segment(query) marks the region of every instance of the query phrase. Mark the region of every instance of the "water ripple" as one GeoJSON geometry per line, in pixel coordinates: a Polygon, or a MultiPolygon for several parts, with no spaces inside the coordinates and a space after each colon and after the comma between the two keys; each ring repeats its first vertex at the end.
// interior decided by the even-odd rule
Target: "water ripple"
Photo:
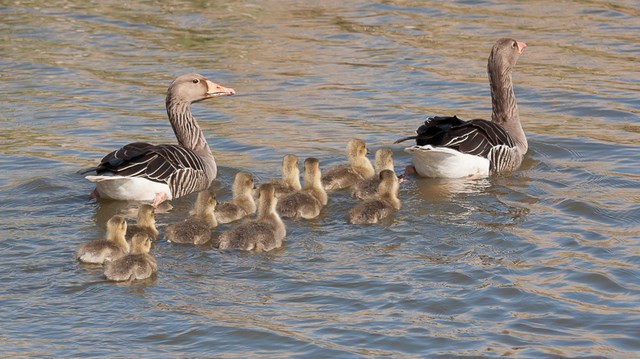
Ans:
{"type": "MultiPolygon", "coordinates": [[[[637,59],[638,5],[630,0],[609,3],[562,1],[556,3],[483,1],[481,5],[469,2],[354,1],[350,2],[211,2],[121,3],[110,1],[82,3],[30,0],[3,4],[0,28],[2,59],[0,118],[0,210],[0,282],[5,290],[0,296],[2,352],[9,357],[167,356],[276,357],[632,357],[639,351],[640,249],[638,142],[637,59]],[[357,202],[345,193],[333,194],[319,219],[287,221],[288,236],[284,248],[267,254],[220,253],[210,245],[194,247],[158,242],[152,250],[159,263],[159,275],[147,281],[119,284],[106,282],[99,266],[77,265],[72,252],[80,243],[103,236],[105,223],[113,214],[126,212],[136,204],[90,200],[91,185],[74,172],[95,164],[105,153],[131,141],[175,142],[164,108],[165,88],[175,75],[194,70],[238,91],[238,95],[192,106],[219,163],[219,179],[212,185],[220,198],[229,199],[232,177],[239,171],[251,171],[259,182],[278,177],[283,154],[320,158],[322,169],[345,161],[344,145],[352,136],[365,139],[371,151],[391,146],[399,173],[412,158],[391,142],[414,131],[426,116],[457,114],[464,118],[490,118],[490,94],[485,71],[488,49],[497,37],[516,37],[529,45],[514,71],[514,85],[530,149],[519,172],[482,180],[408,179],[399,190],[403,207],[379,226],[348,226],[345,213],[357,202]]],[[[159,228],[182,219],[192,204],[194,195],[172,201],[172,208],[157,215],[159,228]]]]}

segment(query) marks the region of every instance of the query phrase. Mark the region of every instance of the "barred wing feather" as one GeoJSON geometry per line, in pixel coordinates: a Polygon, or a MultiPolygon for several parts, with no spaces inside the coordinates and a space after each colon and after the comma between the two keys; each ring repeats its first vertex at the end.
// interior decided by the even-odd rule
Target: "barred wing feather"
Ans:
{"type": "Polygon", "coordinates": [[[429,118],[417,131],[417,135],[407,139],[415,139],[418,146],[430,145],[451,148],[462,153],[484,157],[490,159],[491,172],[499,172],[504,168],[509,168],[510,158],[517,154],[516,143],[503,127],[493,122],[477,119],[464,121],[455,116],[451,117],[437,117],[429,118]]]}
{"type": "Polygon", "coordinates": [[[209,185],[205,171],[205,165],[201,158],[192,151],[178,145],[154,145],[136,141],[106,155],[96,169],[97,174],[111,174],[115,176],[136,177],[144,178],[155,182],[166,183],[169,187],[174,198],[207,188],[209,185]]]}

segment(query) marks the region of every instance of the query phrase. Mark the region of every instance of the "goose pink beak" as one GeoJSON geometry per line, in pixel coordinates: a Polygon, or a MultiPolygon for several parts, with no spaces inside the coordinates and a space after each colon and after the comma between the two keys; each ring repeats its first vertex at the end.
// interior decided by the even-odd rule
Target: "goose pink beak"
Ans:
{"type": "Polygon", "coordinates": [[[233,95],[236,93],[234,89],[230,88],[227,88],[220,85],[207,80],[206,82],[207,86],[207,97],[212,98],[210,97],[228,96],[233,95]]]}
{"type": "Polygon", "coordinates": [[[522,53],[527,46],[526,43],[522,42],[520,42],[518,41],[517,43],[519,54],[523,54],[522,53]]]}

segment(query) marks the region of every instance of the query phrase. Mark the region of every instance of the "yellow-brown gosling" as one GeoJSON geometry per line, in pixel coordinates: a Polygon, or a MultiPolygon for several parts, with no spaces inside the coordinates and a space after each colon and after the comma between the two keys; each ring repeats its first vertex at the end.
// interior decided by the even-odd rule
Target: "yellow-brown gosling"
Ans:
{"type": "Polygon", "coordinates": [[[378,187],[380,180],[379,175],[382,170],[394,170],[393,153],[391,149],[387,148],[381,148],[376,151],[374,164],[376,173],[373,177],[364,180],[351,187],[350,192],[351,196],[360,199],[369,199],[373,198],[377,195],[378,187]]]}
{"type": "Polygon", "coordinates": [[[272,184],[262,184],[259,190],[257,218],[253,220],[247,220],[239,224],[230,230],[222,233],[219,238],[220,242],[219,249],[236,249],[240,250],[261,252],[270,250],[281,247],[286,234],[286,228],[280,217],[276,211],[277,198],[275,196],[275,190],[272,184]]]}
{"type": "Polygon", "coordinates": [[[104,267],[104,274],[107,279],[113,281],[118,281],[139,280],[148,278],[157,272],[157,263],[154,257],[149,254],[151,245],[151,241],[146,234],[141,232],[134,235],[131,241],[131,250],[129,254],[111,262],[107,262],[104,267]]]}
{"type": "Polygon", "coordinates": [[[215,213],[216,219],[219,224],[229,223],[241,219],[256,212],[256,204],[253,196],[254,180],[251,174],[244,172],[240,172],[236,174],[232,188],[232,201],[219,203],[215,206],[215,213]]]}
{"type": "Polygon", "coordinates": [[[354,224],[366,224],[377,223],[384,218],[388,216],[395,210],[400,209],[401,205],[398,195],[399,186],[398,179],[394,172],[390,170],[383,170],[380,174],[380,183],[378,189],[378,194],[377,198],[367,200],[360,202],[353,208],[349,211],[348,218],[349,223],[354,224]]]}
{"type": "Polygon", "coordinates": [[[126,240],[130,242],[134,234],[139,233],[144,233],[148,235],[153,241],[157,240],[159,233],[156,227],[155,216],[155,207],[149,204],[143,204],[138,207],[137,222],[135,225],[128,225],[126,233],[126,240]]]}
{"type": "Polygon", "coordinates": [[[299,160],[297,156],[292,154],[288,154],[283,157],[282,166],[282,179],[268,182],[274,186],[276,197],[280,198],[282,195],[301,190],[302,187],[300,181],[299,160]]]}
{"type": "Polygon", "coordinates": [[[322,183],[326,191],[332,191],[344,189],[349,187],[360,181],[374,176],[375,171],[371,163],[367,157],[367,148],[365,142],[359,139],[351,139],[347,145],[347,156],[349,161],[349,165],[344,165],[333,168],[324,173],[322,177],[322,183]]]}
{"type": "Polygon", "coordinates": [[[285,195],[279,198],[276,208],[281,217],[301,217],[307,219],[315,218],[320,214],[321,210],[328,202],[328,196],[321,183],[321,172],[318,159],[314,158],[307,158],[304,163],[304,187],[302,190],[285,195]]]}
{"type": "Polygon", "coordinates": [[[171,242],[176,243],[181,243],[194,244],[198,245],[207,243],[211,238],[211,231],[218,225],[214,212],[217,204],[215,194],[207,189],[198,193],[194,207],[194,215],[182,221],[168,226],[165,231],[165,238],[171,242]]]}
{"type": "Polygon", "coordinates": [[[126,255],[129,251],[129,245],[126,241],[125,236],[127,225],[125,218],[119,215],[115,215],[107,221],[107,231],[105,239],[95,240],[81,245],[76,251],[76,257],[80,262],[96,264],[102,264],[108,261],[113,261],[126,255]]]}

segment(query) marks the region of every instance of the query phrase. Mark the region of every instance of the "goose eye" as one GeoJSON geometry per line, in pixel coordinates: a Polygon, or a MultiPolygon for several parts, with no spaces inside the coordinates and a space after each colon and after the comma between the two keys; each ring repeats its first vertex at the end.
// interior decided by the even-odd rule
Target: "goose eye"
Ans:
{"type": "Polygon", "coordinates": [[[194,79],[191,81],[195,84],[199,83],[200,82],[199,79],[194,79]]]}
{"type": "Polygon", "coordinates": [[[512,44],[512,47],[515,48],[517,47],[517,43],[515,40],[512,44]]]}

